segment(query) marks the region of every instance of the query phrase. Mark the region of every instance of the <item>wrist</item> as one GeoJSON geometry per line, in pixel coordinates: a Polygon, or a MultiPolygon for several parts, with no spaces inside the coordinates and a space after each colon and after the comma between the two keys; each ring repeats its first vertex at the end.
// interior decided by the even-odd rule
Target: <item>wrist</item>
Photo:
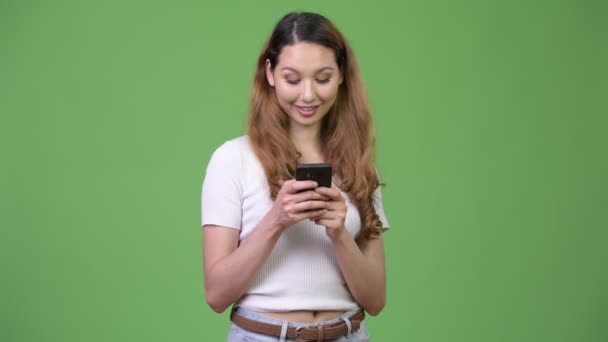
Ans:
{"type": "Polygon", "coordinates": [[[332,243],[332,244],[337,245],[344,244],[350,236],[344,226],[340,227],[342,228],[335,229],[331,229],[333,230],[328,235],[332,243]]]}
{"type": "Polygon", "coordinates": [[[272,212],[268,212],[262,220],[262,225],[268,233],[272,235],[273,236],[277,236],[281,234],[285,227],[284,227],[272,212]]]}

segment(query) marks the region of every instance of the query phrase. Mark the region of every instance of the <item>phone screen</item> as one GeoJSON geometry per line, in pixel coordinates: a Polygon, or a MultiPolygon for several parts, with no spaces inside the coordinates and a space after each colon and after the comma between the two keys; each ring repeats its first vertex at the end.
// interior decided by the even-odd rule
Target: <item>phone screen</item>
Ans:
{"type": "Polygon", "coordinates": [[[332,168],[331,164],[327,163],[316,163],[314,164],[298,164],[296,167],[296,180],[300,181],[303,180],[312,180],[317,182],[320,187],[326,187],[331,188],[332,172],[332,168]]]}

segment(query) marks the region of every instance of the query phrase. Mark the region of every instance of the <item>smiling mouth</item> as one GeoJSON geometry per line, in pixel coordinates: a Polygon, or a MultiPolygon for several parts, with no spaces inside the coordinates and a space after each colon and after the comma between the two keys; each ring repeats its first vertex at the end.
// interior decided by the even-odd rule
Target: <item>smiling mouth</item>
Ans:
{"type": "Polygon", "coordinates": [[[295,106],[299,109],[306,111],[311,111],[317,108],[319,106],[295,106]]]}
{"type": "Polygon", "coordinates": [[[306,116],[310,116],[314,115],[316,111],[319,106],[295,106],[297,110],[301,115],[306,116]]]}

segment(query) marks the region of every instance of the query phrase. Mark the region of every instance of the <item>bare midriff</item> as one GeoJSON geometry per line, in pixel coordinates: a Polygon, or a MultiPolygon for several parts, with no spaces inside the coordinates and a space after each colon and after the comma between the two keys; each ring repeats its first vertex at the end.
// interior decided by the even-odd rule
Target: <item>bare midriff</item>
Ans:
{"type": "Polygon", "coordinates": [[[285,321],[300,323],[317,323],[323,321],[331,320],[340,317],[345,311],[290,311],[288,312],[256,312],[261,315],[285,321]]]}

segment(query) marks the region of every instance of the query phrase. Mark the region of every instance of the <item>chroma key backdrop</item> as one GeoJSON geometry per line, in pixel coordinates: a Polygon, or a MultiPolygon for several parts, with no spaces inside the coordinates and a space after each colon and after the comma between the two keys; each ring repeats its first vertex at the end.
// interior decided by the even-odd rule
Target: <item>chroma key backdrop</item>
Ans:
{"type": "Polygon", "coordinates": [[[385,235],[389,301],[379,316],[367,318],[372,341],[459,342],[608,342],[608,127],[607,2],[587,0],[541,1],[420,1],[273,1],[1,0],[0,9],[0,342],[225,341],[229,324],[228,311],[217,315],[207,305],[204,298],[200,217],[200,189],[210,155],[224,141],[243,134],[255,61],[274,24],[289,11],[314,11],[329,17],[343,31],[357,54],[373,112],[377,134],[377,165],[384,183],[384,205],[392,228],[385,235]]]}

